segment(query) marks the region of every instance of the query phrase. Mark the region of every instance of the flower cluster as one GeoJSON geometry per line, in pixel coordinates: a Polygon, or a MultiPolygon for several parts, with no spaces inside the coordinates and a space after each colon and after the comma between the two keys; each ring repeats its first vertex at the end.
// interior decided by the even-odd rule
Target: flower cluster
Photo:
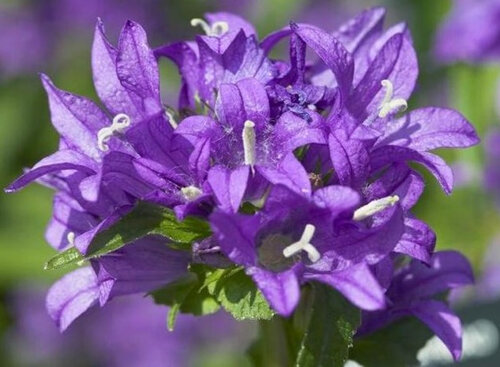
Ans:
{"type": "Polygon", "coordinates": [[[193,41],[172,43],[153,50],[148,45],[145,32],[136,22],[126,22],[116,48],[107,40],[101,21],[97,24],[92,53],[94,83],[105,110],[89,100],[58,89],[45,74],[41,78],[48,95],[53,124],[61,137],[58,151],[40,161],[6,189],[13,192],[36,180],[55,189],[54,212],[45,238],[57,250],[75,249],[84,257],[92,253],[93,241],[132,211],[137,202],[147,202],[172,210],[180,221],[195,216],[210,223],[211,235],[191,245],[189,252],[155,230],[116,250],[90,258],[90,267],[83,267],[65,276],[50,289],[46,303],[50,314],[62,330],[94,303],[104,304],[117,295],[149,292],[185,277],[194,262],[217,268],[243,268],[276,313],[285,317],[292,314],[300,301],[302,285],[321,282],[335,289],[365,313],[360,333],[368,333],[407,313],[417,316],[445,341],[456,359],[460,354],[460,322],[444,304],[431,298],[437,293],[471,282],[469,263],[456,253],[434,253],[435,235],[429,227],[410,213],[424,189],[423,177],[409,164],[414,161],[434,175],[446,193],[452,192],[453,178],[449,166],[431,151],[438,148],[464,148],[479,142],[473,127],[456,111],[431,106],[405,113],[419,70],[410,32],[404,23],[383,30],[385,11],[376,7],[363,12],[331,34],[312,25],[292,23],[259,41],[253,25],[230,13],[213,13],[190,23],[204,31],[193,41]],[[157,58],[167,58],[177,65],[181,76],[178,108],[164,107],[161,98],[157,58]],[[282,39],[289,42],[289,58],[273,59],[269,54],[282,39]]]}

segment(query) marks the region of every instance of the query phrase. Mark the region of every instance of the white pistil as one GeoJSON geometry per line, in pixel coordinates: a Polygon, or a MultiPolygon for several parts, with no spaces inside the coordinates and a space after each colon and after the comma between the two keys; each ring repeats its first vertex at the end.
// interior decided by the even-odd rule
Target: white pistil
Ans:
{"type": "Polygon", "coordinates": [[[202,190],[196,186],[190,185],[191,186],[184,187],[180,190],[184,198],[188,201],[193,201],[195,200],[202,195],[202,190]]]}
{"type": "Polygon", "coordinates": [[[176,121],[173,116],[173,113],[168,109],[166,109],[165,112],[165,114],[167,118],[169,123],[174,130],[178,127],[178,123],[176,121]]]}
{"type": "Polygon", "coordinates": [[[394,90],[392,82],[388,80],[383,80],[381,83],[385,90],[385,95],[383,100],[379,109],[378,117],[384,118],[390,113],[394,111],[403,111],[407,109],[408,105],[406,100],[402,98],[393,98],[393,94],[394,90]]]}
{"type": "Polygon", "coordinates": [[[283,255],[287,258],[292,256],[302,251],[306,251],[311,262],[316,262],[320,259],[321,255],[317,250],[310,242],[314,234],[315,230],[315,226],[311,224],[307,224],[304,229],[303,233],[300,240],[286,247],[283,251],[283,255]]]}
{"type": "Polygon", "coordinates": [[[74,246],[75,237],[75,233],[71,231],[72,232],[68,232],[67,237],[67,239],[68,245],[73,246],[74,246]]]}
{"type": "Polygon", "coordinates": [[[224,35],[229,29],[229,26],[227,22],[223,21],[219,21],[215,22],[210,25],[204,20],[199,18],[193,18],[190,23],[192,27],[200,26],[203,30],[207,36],[215,36],[215,37],[224,35]]]}
{"type": "Polygon", "coordinates": [[[98,146],[101,151],[108,151],[109,149],[107,143],[112,136],[116,134],[122,134],[127,127],[130,126],[131,121],[129,116],[125,114],[121,113],[114,117],[111,126],[106,127],[99,130],[97,136],[97,142],[98,146]]]}
{"type": "Polygon", "coordinates": [[[242,135],[244,154],[244,163],[251,166],[252,170],[256,162],[256,148],[255,123],[247,119],[244,124],[242,135]]]}
{"type": "Polygon", "coordinates": [[[393,196],[388,196],[380,199],[374,200],[367,204],[359,208],[354,212],[353,216],[353,220],[357,221],[361,221],[383,210],[396,204],[399,200],[399,196],[395,195],[393,196]]]}

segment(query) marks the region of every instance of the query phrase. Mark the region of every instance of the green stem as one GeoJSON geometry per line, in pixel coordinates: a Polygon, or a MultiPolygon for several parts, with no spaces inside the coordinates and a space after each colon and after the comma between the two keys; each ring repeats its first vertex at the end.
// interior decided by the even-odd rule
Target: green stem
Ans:
{"type": "Polygon", "coordinates": [[[285,318],[280,316],[276,316],[267,321],[263,320],[259,322],[259,334],[258,339],[252,347],[249,353],[253,361],[255,366],[278,367],[287,367],[294,366],[296,361],[301,342],[309,314],[310,309],[313,296],[313,292],[309,289],[305,288],[303,291],[302,299],[294,314],[289,318],[285,318]]]}

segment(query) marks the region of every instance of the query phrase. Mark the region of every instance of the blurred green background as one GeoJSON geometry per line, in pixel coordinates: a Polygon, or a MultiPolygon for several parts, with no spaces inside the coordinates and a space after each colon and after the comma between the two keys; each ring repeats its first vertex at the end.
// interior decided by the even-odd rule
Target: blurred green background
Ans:
{"type": "MultiPolygon", "coordinates": [[[[497,65],[480,66],[458,65],[447,67],[439,66],[432,58],[430,51],[437,26],[451,5],[450,0],[393,0],[365,1],[360,0],[328,1],[315,0],[209,1],[165,1],[155,1],[154,19],[145,22],[144,26],[150,35],[150,46],[158,46],[167,41],[194,35],[196,31],[189,26],[190,18],[201,17],[204,12],[220,9],[233,10],[254,22],[261,36],[294,20],[318,21],[326,29],[333,30],[339,23],[365,7],[379,5],[386,6],[388,10],[388,24],[403,21],[408,22],[413,35],[420,63],[420,74],[418,86],[410,102],[412,107],[428,105],[450,106],[458,109],[468,117],[483,138],[490,127],[499,123],[495,112],[495,95],[500,69],[497,65]]],[[[0,186],[4,187],[28,167],[57,148],[57,136],[51,126],[46,99],[36,72],[42,71],[50,75],[59,87],[95,99],[90,68],[90,51],[95,17],[102,16],[105,22],[108,15],[99,13],[99,6],[77,26],[57,24],[57,16],[50,17],[51,7],[57,1],[0,0],[0,10],[23,15],[45,10],[48,21],[40,23],[40,31],[45,32],[48,52],[38,60],[32,60],[30,67],[13,72],[5,68],[0,58],[0,186]]],[[[491,198],[482,190],[482,173],[484,158],[481,146],[466,151],[442,153],[450,161],[467,162],[473,169],[473,178],[455,190],[451,197],[445,196],[432,177],[426,177],[428,187],[416,209],[416,215],[430,224],[437,234],[439,249],[454,248],[466,253],[479,273],[485,250],[498,230],[499,216],[491,198]]],[[[25,282],[49,283],[62,274],[55,271],[43,271],[43,262],[55,253],[44,241],[44,230],[51,212],[51,190],[33,185],[16,194],[0,194],[0,298],[5,298],[11,288],[25,282]]],[[[172,102],[176,98],[171,95],[179,81],[171,65],[161,63],[165,100],[172,102]]],[[[1,41],[10,43],[11,52],[23,58],[28,46],[17,41],[14,34],[5,41],[6,18],[0,18],[0,30],[4,35],[1,41]]],[[[6,327],[8,320],[5,303],[0,302],[0,326],[6,327]]],[[[116,40],[120,26],[113,24],[109,31],[112,40],[116,40]]],[[[72,15],[76,24],[80,13],[75,10],[72,15]]],[[[116,6],[120,1],[109,1],[116,6]]]]}

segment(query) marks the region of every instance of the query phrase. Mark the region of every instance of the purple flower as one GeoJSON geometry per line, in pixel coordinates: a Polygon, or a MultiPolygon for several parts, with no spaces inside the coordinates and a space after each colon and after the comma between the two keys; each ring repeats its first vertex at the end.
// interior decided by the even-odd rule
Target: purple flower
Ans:
{"type": "Polygon", "coordinates": [[[375,8],[361,14],[341,29],[339,39],[343,40],[343,45],[330,35],[319,29],[305,25],[298,25],[291,28],[308,46],[312,48],[324,63],[324,71],[311,78],[311,83],[335,88],[338,92],[336,104],[338,108],[332,110],[327,118],[329,154],[340,184],[359,185],[369,176],[389,164],[397,162],[415,161],[425,166],[439,181],[445,192],[450,193],[452,189],[452,171],[441,158],[428,152],[437,148],[466,147],[477,144],[479,140],[473,127],[458,112],[439,108],[421,108],[396,119],[396,114],[407,107],[407,101],[414,87],[418,72],[417,61],[410,34],[405,24],[398,24],[382,32],[383,10],[375,8]]]}
{"type": "MultiPolygon", "coordinates": [[[[148,167],[162,166],[162,172],[171,167],[187,166],[187,156],[178,151],[175,144],[163,148],[157,140],[159,132],[166,143],[174,138],[160,102],[158,66],[152,52],[148,47],[144,30],[138,24],[128,21],[122,32],[117,49],[110,45],[104,35],[102,23],[98,22],[93,49],[93,70],[96,89],[108,111],[103,111],[89,100],[57,89],[47,77],[42,74],[42,81],[49,97],[53,125],[61,136],[59,151],[41,161],[8,187],[6,191],[16,191],[34,180],[39,180],[57,190],[54,202],[54,213],[46,234],[48,242],[60,251],[73,245],[84,255],[87,251],[90,243],[97,233],[110,227],[129,211],[137,198],[142,199],[154,195],[154,200],[169,201],[172,197],[157,194],[158,187],[165,189],[170,183],[148,167]],[[106,112],[115,116],[111,121],[106,112]],[[161,124],[163,128],[154,129],[161,124]]],[[[54,285],[48,296],[49,312],[61,329],[65,329],[72,321],[98,300],[102,305],[116,295],[146,292],[162,286],[185,274],[190,254],[168,249],[164,240],[157,238],[145,238],[128,245],[126,248],[92,261],[93,270],[85,268],[69,274],[54,285]]],[[[175,195],[181,197],[178,188],[175,195]]]]}
{"type": "MultiPolygon", "coordinates": [[[[147,144],[146,139],[155,140],[145,133],[153,125],[164,121],[159,92],[159,79],[157,63],[147,44],[145,31],[135,22],[128,22],[121,33],[118,50],[111,46],[105,37],[102,23],[98,22],[93,48],[93,58],[92,62],[96,89],[108,112],[115,117],[111,120],[107,114],[89,100],[63,91],[55,87],[48,77],[42,74],[42,81],[48,94],[53,124],[61,137],[59,150],[41,161],[8,187],[6,191],[16,191],[33,181],[40,178],[58,190],[54,205],[54,217],[48,230],[47,238],[55,248],[61,249],[67,246],[66,236],[70,233],[76,234],[74,244],[84,254],[90,241],[97,232],[115,222],[124,212],[122,208],[133,203],[131,196],[145,197],[157,187],[142,180],[140,175],[155,175],[141,162],[135,160],[139,151],[147,159],[158,144],[147,144]],[[116,137],[128,136],[127,143],[116,137]],[[120,187],[114,184],[120,180],[120,187]]],[[[171,160],[170,156],[155,154],[156,160],[171,160]]]]}
{"type": "Polygon", "coordinates": [[[440,61],[446,63],[461,61],[470,62],[474,63],[487,61],[500,58],[500,3],[496,0],[455,0],[454,5],[450,13],[443,23],[437,35],[434,50],[436,58],[440,61]]]}
{"type": "MultiPolygon", "coordinates": [[[[435,149],[468,147],[479,142],[474,129],[458,112],[433,107],[420,109],[401,116],[417,80],[418,68],[411,37],[405,23],[383,30],[384,9],[368,9],[332,34],[308,24],[291,24],[258,42],[253,25],[230,13],[206,14],[206,20],[192,19],[192,26],[200,26],[206,35],[196,36],[196,42],[176,42],[151,51],[144,30],[135,22],[127,21],[116,48],[107,41],[101,22],[97,25],[92,54],[94,82],[105,111],[86,99],[58,90],[44,75],[42,79],[49,96],[53,123],[61,137],[60,150],[43,160],[8,187],[12,192],[37,179],[57,190],[53,218],[46,238],[59,250],[73,244],[83,255],[96,235],[119,221],[139,201],[148,201],[172,209],[180,220],[190,213],[210,222],[214,234],[191,247],[193,254],[170,249],[161,237],[146,237],[91,261],[91,266],[68,274],[52,287],[47,298],[48,312],[62,330],[97,301],[102,305],[115,296],[153,290],[182,277],[192,261],[217,268],[243,267],[278,315],[290,316],[298,304],[303,283],[316,281],[332,286],[358,307],[369,312],[364,328],[376,328],[406,313],[421,317],[450,347],[455,357],[459,356],[457,319],[449,314],[444,304],[428,299],[437,292],[469,282],[469,264],[454,252],[433,255],[436,238],[432,230],[410,212],[424,190],[422,177],[408,166],[408,161],[417,161],[435,175],[446,193],[452,192],[452,171],[440,157],[429,152],[435,149]],[[170,58],[178,67],[182,79],[178,111],[162,107],[156,56],[170,58]],[[282,38],[290,39],[289,60],[273,60],[267,55],[282,38]],[[393,273],[393,259],[399,254],[408,255],[413,262],[393,273]],[[311,63],[306,54],[310,48],[317,57],[311,63]],[[425,292],[411,278],[426,282],[425,292]]],[[[196,278],[203,283],[203,273],[196,278]]]]}
{"type": "Polygon", "coordinates": [[[391,252],[401,237],[403,230],[403,222],[400,210],[397,206],[386,210],[386,214],[380,217],[375,214],[394,204],[389,200],[374,202],[358,209],[360,199],[358,194],[347,187],[331,186],[317,190],[312,196],[302,196],[284,187],[276,186],[271,192],[263,209],[253,216],[216,211],[209,218],[222,251],[236,264],[244,266],[271,305],[279,314],[287,316],[291,314],[298,303],[301,283],[308,281],[319,281],[330,285],[338,290],[359,307],[370,310],[383,308],[385,304],[382,290],[369,270],[367,264],[374,264],[391,252]],[[363,222],[374,215],[371,226],[363,222]]]}
{"type": "Polygon", "coordinates": [[[182,79],[182,84],[179,99],[179,110],[196,108],[195,96],[212,107],[217,96],[213,91],[217,91],[222,83],[236,83],[241,80],[253,77],[264,85],[274,77],[275,69],[273,65],[259,46],[253,26],[238,16],[223,12],[205,14],[208,22],[202,19],[193,19],[190,23],[194,26],[200,26],[206,35],[197,37],[195,42],[181,42],[166,45],[155,50],[156,57],[168,57],[178,66],[182,79]]]}
{"type": "Polygon", "coordinates": [[[119,250],[91,261],[92,267],[84,267],[66,275],[52,286],[47,295],[47,307],[49,314],[61,330],[65,330],[76,318],[98,302],[102,306],[115,296],[152,291],[178,279],[186,273],[190,253],[172,250],[167,247],[164,239],[157,237],[146,237],[119,250]]]}
{"type": "Polygon", "coordinates": [[[462,349],[461,334],[461,321],[445,303],[432,298],[446,291],[473,283],[473,272],[467,259],[457,252],[451,251],[441,251],[434,254],[429,265],[414,261],[394,271],[392,276],[393,260],[387,259],[379,264],[376,270],[379,280],[385,279],[387,289],[386,294],[389,304],[387,310],[371,312],[364,312],[362,325],[358,332],[359,337],[378,329],[399,318],[410,315],[417,317],[431,329],[447,346],[456,361],[460,358],[462,349]]]}

